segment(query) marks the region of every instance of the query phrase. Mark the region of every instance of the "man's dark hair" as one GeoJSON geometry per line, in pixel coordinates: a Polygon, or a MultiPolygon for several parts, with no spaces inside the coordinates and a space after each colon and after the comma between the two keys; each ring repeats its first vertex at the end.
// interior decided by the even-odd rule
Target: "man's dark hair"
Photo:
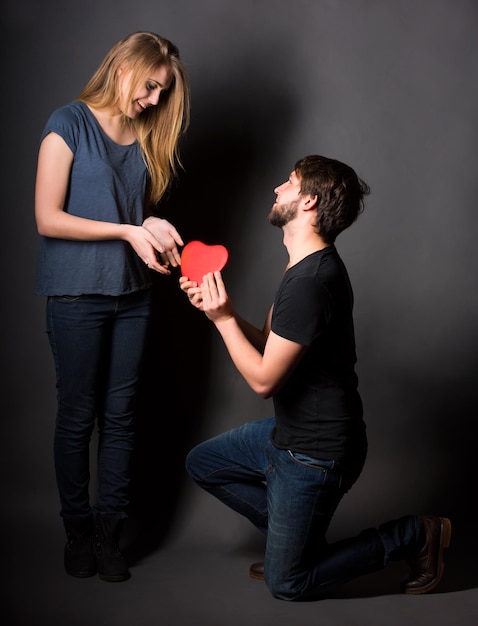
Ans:
{"type": "Polygon", "coordinates": [[[315,225],[318,233],[327,244],[333,244],[337,236],[354,222],[362,212],[364,207],[363,198],[370,193],[370,188],[364,181],[360,179],[352,168],[337,160],[317,155],[309,155],[296,162],[294,169],[301,183],[301,193],[306,195],[317,196],[317,220],[315,225]]]}

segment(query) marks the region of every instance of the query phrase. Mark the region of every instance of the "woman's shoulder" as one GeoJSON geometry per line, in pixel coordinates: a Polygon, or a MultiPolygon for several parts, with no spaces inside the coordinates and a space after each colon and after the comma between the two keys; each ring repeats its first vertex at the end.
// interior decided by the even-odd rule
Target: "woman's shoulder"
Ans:
{"type": "Polygon", "coordinates": [[[48,119],[43,131],[41,138],[42,140],[49,132],[54,132],[60,135],[67,143],[72,150],[76,145],[85,127],[89,124],[88,115],[88,108],[83,102],[77,101],[73,101],[59,107],[53,111],[48,119]]]}
{"type": "Polygon", "coordinates": [[[83,102],[77,101],[73,101],[57,108],[52,112],[47,123],[60,122],[65,122],[74,123],[81,119],[84,119],[87,115],[87,106],[83,102]]]}

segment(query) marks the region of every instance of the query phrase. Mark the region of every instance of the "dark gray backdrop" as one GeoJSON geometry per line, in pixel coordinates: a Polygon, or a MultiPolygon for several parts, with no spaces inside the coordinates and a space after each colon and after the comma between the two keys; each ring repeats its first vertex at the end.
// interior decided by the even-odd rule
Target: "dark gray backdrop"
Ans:
{"type": "MultiPolygon", "coordinates": [[[[160,210],[177,226],[184,238],[226,244],[231,258],[223,274],[238,311],[261,325],[286,261],[280,231],[269,226],[265,218],[274,199],[273,188],[286,179],[296,159],[312,152],[347,161],[372,188],[363,216],[336,241],[354,283],[358,366],[371,449],[364,474],[338,513],[332,533],[354,532],[398,514],[432,512],[453,517],[459,542],[470,537],[473,526],[468,517],[475,489],[478,343],[477,216],[478,4],[472,0],[296,0],[292,3],[269,0],[173,0],[85,0],[81,3],[60,0],[5,0],[2,13],[3,135],[2,231],[3,335],[2,494],[10,515],[27,516],[41,511],[48,523],[57,524],[58,509],[51,450],[55,403],[53,365],[44,329],[44,300],[32,294],[38,241],[33,216],[34,182],[39,135],[51,110],[76,97],[110,46],[127,33],[149,28],[177,43],[190,75],[192,90],[192,122],[182,147],[185,171],[160,210]]],[[[158,545],[169,536],[211,538],[229,547],[242,546],[243,536],[254,532],[241,520],[190,485],[183,472],[184,454],[194,442],[247,420],[270,415],[271,403],[257,399],[234,370],[217,335],[196,311],[188,308],[174,277],[156,279],[156,324],[150,341],[139,425],[131,528],[149,528],[158,545]]]]}

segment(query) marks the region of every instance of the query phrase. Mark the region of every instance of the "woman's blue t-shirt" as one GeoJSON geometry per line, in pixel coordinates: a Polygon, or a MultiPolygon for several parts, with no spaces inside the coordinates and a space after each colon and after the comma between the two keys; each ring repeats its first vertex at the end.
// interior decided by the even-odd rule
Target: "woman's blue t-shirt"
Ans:
{"type": "MultiPolygon", "coordinates": [[[[130,145],[119,145],[107,136],[87,106],[83,102],[75,101],[54,111],[43,130],[41,141],[48,133],[53,132],[61,136],[74,154],[69,187],[64,208],[70,214],[90,219],[121,224],[141,225],[143,220],[145,196],[148,179],[148,173],[137,141],[130,145]]],[[[89,294],[122,295],[147,288],[152,284],[149,271],[130,245],[122,240],[76,241],[45,237],[41,237],[35,288],[35,293],[39,295],[74,295],[89,294]]]]}

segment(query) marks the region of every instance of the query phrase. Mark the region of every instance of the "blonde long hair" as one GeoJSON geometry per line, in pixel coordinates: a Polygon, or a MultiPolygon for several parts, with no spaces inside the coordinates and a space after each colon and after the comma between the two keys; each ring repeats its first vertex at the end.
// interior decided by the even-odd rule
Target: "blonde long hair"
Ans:
{"type": "Polygon", "coordinates": [[[158,106],[150,107],[133,120],[124,116],[124,124],[130,124],[134,129],[151,179],[148,197],[149,204],[157,204],[167,189],[171,179],[177,172],[177,165],[181,165],[178,147],[179,139],[189,125],[190,117],[190,90],[188,77],[176,46],[169,41],[153,32],[139,31],[126,36],[112,47],[77,99],[100,109],[118,105],[120,97],[118,85],[119,68],[124,65],[133,71],[129,95],[130,99],[142,81],[146,80],[151,71],[163,65],[171,69],[172,79],[170,88],[161,94],[158,106]]]}

